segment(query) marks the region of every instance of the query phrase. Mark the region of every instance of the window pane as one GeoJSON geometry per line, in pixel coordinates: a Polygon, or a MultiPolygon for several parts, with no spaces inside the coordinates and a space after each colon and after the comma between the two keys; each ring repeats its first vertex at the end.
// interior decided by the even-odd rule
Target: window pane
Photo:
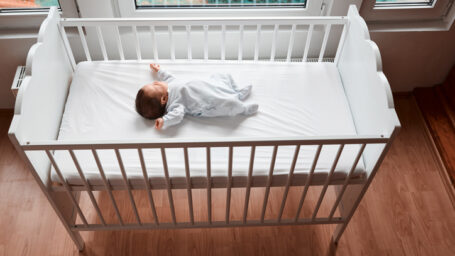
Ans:
{"type": "Polygon", "coordinates": [[[0,0],[0,11],[37,11],[41,10],[46,9],[52,6],[56,6],[60,9],[59,1],[57,0],[0,0]]]}
{"type": "Polygon", "coordinates": [[[386,5],[390,6],[399,5],[410,5],[425,6],[429,6],[433,4],[434,0],[376,0],[376,6],[382,6],[386,5]]]}
{"type": "Polygon", "coordinates": [[[186,7],[184,8],[193,7],[222,7],[287,7],[298,7],[305,8],[307,0],[135,0],[136,6],[137,9],[144,8],[171,8],[186,7]]]}

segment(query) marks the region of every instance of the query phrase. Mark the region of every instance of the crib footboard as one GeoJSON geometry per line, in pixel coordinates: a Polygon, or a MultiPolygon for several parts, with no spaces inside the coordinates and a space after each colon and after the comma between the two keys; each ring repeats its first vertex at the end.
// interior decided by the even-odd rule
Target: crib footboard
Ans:
{"type": "MultiPolygon", "coordinates": [[[[59,192],[52,192],[49,188],[49,175],[51,163],[46,156],[37,152],[24,152],[21,147],[29,141],[40,140],[55,140],[58,135],[61,120],[70,83],[72,78],[73,66],[65,47],[66,36],[62,36],[62,31],[59,26],[60,16],[57,8],[52,8],[40,28],[37,42],[29,50],[26,62],[26,75],[17,95],[14,116],[8,134],[12,143],[23,160],[27,163],[32,174],[71,237],[79,249],[83,249],[83,241],[77,232],[72,232],[69,225],[75,222],[76,215],[72,204],[68,202],[66,194],[59,192]]],[[[73,196],[78,199],[78,192],[72,192],[73,196]]]]}
{"type": "MultiPolygon", "coordinates": [[[[37,43],[32,46],[28,53],[26,63],[26,75],[18,92],[16,100],[14,116],[8,133],[11,140],[16,147],[28,141],[39,140],[52,140],[57,138],[58,133],[68,91],[72,76],[73,69],[70,61],[67,55],[64,42],[60,33],[59,24],[60,17],[57,9],[52,8],[48,16],[40,27],[37,43]]],[[[29,153],[27,156],[40,179],[46,184],[48,180],[48,175],[50,163],[47,158],[29,153]]]]}
{"type": "MultiPolygon", "coordinates": [[[[363,157],[364,162],[367,174],[367,182],[362,186],[352,186],[346,189],[337,189],[337,191],[344,193],[340,205],[341,214],[349,221],[373,179],[386,153],[401,127],[399,120],[395,111],[392,93],[390,86],[386,77],[382,71],[382,63],[380,53],[377,46],[370,38],[368,28],[365,22],[358,12],[355,6],[350,6],[348,13],[349,22],[343,47],[336,58],[340,75],[349,104],[353,118],[356,130],[359,135],[374,134],[384,137],[390,138],[389,142],[384,145],[376,145],[366,148],[363,157]]],[[[339,225],[334,235],[335,242],[337,241],[347,225],[339,225]]]]}

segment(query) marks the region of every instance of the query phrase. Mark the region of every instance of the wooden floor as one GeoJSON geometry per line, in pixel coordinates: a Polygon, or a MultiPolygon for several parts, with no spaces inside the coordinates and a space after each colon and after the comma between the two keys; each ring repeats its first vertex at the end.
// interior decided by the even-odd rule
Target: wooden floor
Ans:
{"type": "MultiPolygon", "coordinates": [[[[409,97],[398,97],[395,102],[403,128],[337,247],[331,246],[330,241],[333,225],[309,226],[176,230],[138,231],[118,231],[82,232],[87,249],[80,255],[290,255],[455,255],[455,210],[444,188],[438,168],[437,161],[432,152],[431,145],[427,139],[413,99],[409,97]]],[[[78,255],[78,252],[35,182],[11,146],[6,135],[11,115],[0,112],[0,255],[78,255]]]]}

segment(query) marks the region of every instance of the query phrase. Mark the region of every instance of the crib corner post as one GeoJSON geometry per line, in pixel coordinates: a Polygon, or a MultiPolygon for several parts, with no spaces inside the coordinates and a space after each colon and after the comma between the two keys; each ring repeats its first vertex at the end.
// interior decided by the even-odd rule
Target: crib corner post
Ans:
{"type": "MultiPolygon", "coordinates": [[[[56,206],[59,212],[58,212],[61,217],[62,224],[64,225],[67,232],[79,251],[83,251],[85,246],[84,241],[78,231],[71,230],[71,226],[75,223],[77,215],[75,208],[72,204],[68,199],[68,195],[62,191],[50,191],[49,193],[51,198],[53,202],[56,206]]],[[[80,192],[72,192],[76,200],[79,202],[80,192]]]]}
{"type": "MultiPolygon", "coordinates": [[[[341,236],[346,228],[360,201],[367,185],[365,184],[350,184],[346,189],[338,206],[341,218],[343,219],[343,223],[337,224],[334,232],[332,238],[332,242],[336,245],[341,237],[341,236]]],[[[335,186],[335,190],[337,195],[340,193],[341,187],[339,186],[335,186]]]]}
{"type": "MultiPolygon", "coordinates": [[[[43,180],[35,167],[29,158],[26,154],[20,143],[16,133],[16,128],[17,122],[13,117],[13,119],[8,135],[11,142],[15,148],[20,157],[26,164],[33,177],[36,181],[39,187],[55,212],[74,243],[79,251],[83,251],[85,246],[84,242],[78,231],[71,230],[71,223],[74,223],[76,218],[76,214],[74,209],[68,201],[67,195],[64,194],[64,192],[60,192],[52,191],[48,186],[48,179],[43,180]]],[[[79,198],[80,192],[74,192],[73,194],[78,200],[79,198]]]]}
{"type": "Polygon", "coordinates": [[[82,252],[85,248],[85,243],[82,237],[79,232],[80,231],[68,231],[69,234],[73,242],[76,246],[79,252],[82,252]]]}
{"type": "Polygon", "coordinates": [[[336,228],[335,229],[331,239],[331,243],[332,243],[337,246],[340,238],[344,231],[348,223],[343,223],[341,224],[337,224],[336,228]]]}

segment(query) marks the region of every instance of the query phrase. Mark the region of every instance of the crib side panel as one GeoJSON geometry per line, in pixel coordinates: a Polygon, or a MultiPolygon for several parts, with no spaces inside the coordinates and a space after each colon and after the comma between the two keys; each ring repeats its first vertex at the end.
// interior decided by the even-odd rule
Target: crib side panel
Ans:
{"type": "MultiPolygon", "coordinates": [[[[360,135],[381,135],[385,137],[391,137],[394,132],[400,128],[400,123],[395,111],[391,89],[386,77],[383,73],[381,59],[379,50],[375,43],[370,40],[368,29],[365,22],[359,15],[355,6],[351,6],[348,13],[349,21],[348,31],[345,40],[343,48],[340,53],[338,67],[346,95],[347,96],[357,132],[360,135]]],[[[372,173],[381,154],[385,145],[371,145],[365,150],[364,157],[364,161],[368,172],[372,173]]]]}
{"type": "MultiPolygon", "coordinates": [[[[21,145],[25,144],[29,141],[38,140],[53,140],[57,137],[73,70],[65,49],[58,25],[60,17],[57,9],[52,9],[40,28],[37,43],[32,46],[27,56],[26,77],[18,92],[15,108],[14,116],[9,130],[9,134],[14,143],[21,145]]],[[[47,180],[48,171],[50,166],[49,161],[44,154],[31,153],[27,153],[28,158],[43,182],[47,180]]]]}

